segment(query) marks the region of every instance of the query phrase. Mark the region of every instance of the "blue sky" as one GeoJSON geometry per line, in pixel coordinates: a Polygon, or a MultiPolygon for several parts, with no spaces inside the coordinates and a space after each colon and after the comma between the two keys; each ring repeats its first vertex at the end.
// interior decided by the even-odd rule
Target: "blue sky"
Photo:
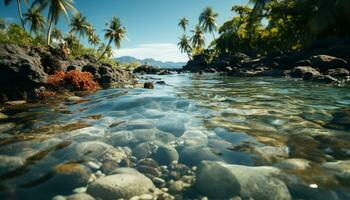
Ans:
{"type": "MultiPolygon", "coordinates": [[[[190,30],[198,21],[198,16],[203,9],[207,6],[213,7],[215,11],[219,13],[218,22],[219,25],[234,15],[230,10],[233,5],[242,5],[247,4],[248,0],[75,0],[75,7],[84,15],[88,17],[88,19],[95,27],[102,39],[103,37],[103,31],[105,23],[114,15],[120,18],[123,24],[127,29],[127,40],[122,41],[122,48],[114,51],[116,57],[128,55],[140,58],[145,58],[150,57],[164,61],[183,61],[187,60],[186,55],[180,53],[176,46],[178,38],[183,33],[177,25],[180,17],[185,16],[190,19],[190,30]]],[[[1,2],[0,11],[0,17],[14,21],[18,20],[15,0],[12,5],[8,7],[4,7],[3,2],[1,2]]],[[[66,21],[63,17],[58,26],[61,30],[68,31],[68,26],[66,21]]],[[[212,35],[207,35],[207,43],[212,40],[212,35]]]]}

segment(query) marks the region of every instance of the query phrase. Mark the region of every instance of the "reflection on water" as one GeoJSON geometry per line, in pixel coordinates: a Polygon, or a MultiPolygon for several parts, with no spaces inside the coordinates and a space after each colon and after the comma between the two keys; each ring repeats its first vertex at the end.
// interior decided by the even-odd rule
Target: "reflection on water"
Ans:
{"type": "MultiPolygon", "coordinates": [[[[197,165],[203,160],[212,160],[235,164],[254,166],[281,166],[293,158],[304,159],[312,164],[307,170],[287,168],[283,171],[290,177],[296,176],[308,184],[317,184],[324,194],[334,193],[340,199],[349,198],[350,166],[346,165],[335,173],[330,173],[324,168],[324,163],[350,159],[350,88],[327,85],[321,85],[294,80],[270,78],[229,78],[216,75],[184,75],[160,76],[167,85],[157,85],[155,90],[137,89],[111,89],[98,91],[96,94],[79,99],[68,99],[64,102],[37,105],[32,104],[3,108],[0,121],[0,197],[11,199],[43,199],[60,194],[72,194],[71,188],[82,187],[83,180],[72,180],[77,174],[88,179],[93,169],[88,162],[104,159],[112,146],[123,150],[123,156],[134,156],[138,159],[152,156],[152,149],[163,144],[170,144],[180,153],[179,162],[191,167],[197,165]],[[80,147],[90,141],[101,142],[92,146],[80,147]],[[64,177],[55,175],[64,173],[64,177]]],[[[297,187],[289,189],[294,198],[306,198],[314,196],[306,191],[301,191],[297,187]]],[[[119,155],[117,151],[112,155],[119,155]]]]}

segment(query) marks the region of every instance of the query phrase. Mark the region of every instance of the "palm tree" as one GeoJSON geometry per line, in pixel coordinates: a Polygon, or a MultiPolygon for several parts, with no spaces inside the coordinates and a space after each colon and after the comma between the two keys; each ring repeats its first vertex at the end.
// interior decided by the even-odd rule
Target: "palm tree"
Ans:
{"type": "Polygon", "coordinates": [[[214,12],[212,8],[210,7],[206,7],[200,15],[199,19],[199,23],[205,32],[212,33],[213,35],[214,41],[215,39],[215,33],[217,30],[216,18],[218,17],[218,13],[214,12]]]}
{"type": "Polygon", "coordinates": [[[88,40],[88,41],[94,48],[94,50],[99,43],[100,43],[100,39],[97,34],[93,33],[89,33],[88,40]]]}
{"type": "Polygon", "coordinates": [[[110,22],[109,21],[108,28],[104,30],[105,32],[105,38],[110,40],[109,41],[108,44],[106,48],[99,59],[97,60],[101,60],[104,56],[106,54],[107,50],[110,46],[113,41],[115,45],[119,49],[121,45],[121,41],[125,36],[126,31],[125,27],[122,27],[121,23],[119,18],[115,17],[114,16],[110,22]]]}
{"type": "MultiPolygon", "coordinates": [[[[78,41],[80,44],[81,37],[87,35],[91,25],[88,23],[86,17],[81,15],[81,13],[76,13],[71,20],[70,27],[71,25],[71,33],[75,33],[78,34],[78,41]]],[[[78,47],[78,52],[79,50],[79,45],[78,47]]]]}
{"type": "MultiPolygon", "coordinates": [[[[107,46],[103,43],[101,43],[100,48],[99,46],[98,51],[103,51],[106,53],[104,54],[108,56],[106,57],[111,57],[113,53],[111,46],[107,46]]],[[[101,59],[100,57],[99,61],[101,59]]]]}
{"type": "Polygon", "coordinates": [[[57,41],[62,40],[63,37],[61,31],[57,28],[53,28],[51,35],[51,37],[57,40],[57,41]]]}
{"type": "Polygon", "coordinates": [[[39,33],[37,32],[44,29],[45,23],[46,22],[45,17],[41,15],[41,9],[37,6],[33,5],[28,11],[28,12],[24,14],[24,18],[25,22],[29,22],[31,24],[30,27],[30,34],[31,34],[33,30],[35,34],[39,33]]]}
{"type": "Polygon", "coordinates": [[[184,34],[185,35],[181,35],[183,36],[179,38],[180,40],[181,41],[177,44],[182,54],[183,53],[187,53],[188,56],[191,60],[191,54],[190,56],[192,49],[192,48],[190,44],[190,42],[187,36],[184,34]]]}
{"type": "Polygon", "coordinates": [[[249,4],[250,3],[254,4],[254,10],[259,11],[261,11],[269,1],[272,1],[270,0],[249,0],[249,4]]]}
{"type": "Polygon", "coordinates": [[[43,9],[47,7],[48,7],[48,22],[47,41],[47,45],[50,45],[51,41],[51,34],[53,26],[57,24],[59,20],[62,13],[66,16],[67,20],[69,20],[68,14],[68,10],[69,11],[77,12],[73,5],[74,1],[72,0],[35,0],[34,4],[38,4],[42,10],[43,9]]]}
{"type": "Polygon", "coordinates": [[[190,31],[194,34],[193,35],[190,40],[191,40],[193,47],[197,49],[198,50],[204,47],[205,45],[205,40],[204,33],[201,27],[199,26],[201,25],[196,25],[194,30],[190,31]]]}
{"type": "Polygon", "coordinates": [[[189,21],[186,17],[182,17],[179,21],[178,26],[179,26],[184,30],[182,31],[186,32],[186,28],[189,23],[189,21]]]}
{"type": "MultiPolygon", "coordinates": [[[[18,13],[21,23],[23,29],[25,29],[25,23],[22,13],[21,4],[22,0],[17,0],[17,7],[18,13]]],[[[7,6],[12,3],[12,0],[5,0],[5,5],[7,6]]],[[[24,0],[25,3],[28,4],[28,0],[24,0]]]]}

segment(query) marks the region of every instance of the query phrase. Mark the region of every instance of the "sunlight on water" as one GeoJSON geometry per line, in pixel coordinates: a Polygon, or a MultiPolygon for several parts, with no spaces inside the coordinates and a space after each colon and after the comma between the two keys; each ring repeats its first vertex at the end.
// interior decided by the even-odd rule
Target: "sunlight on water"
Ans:
{"type": "Polygon", "coordinates": [[[69,174],[73,171],[88,176],[86,171],[93,166],[90,162],[103,160],[110,151],[109,147],[116,147],[113,153],[123,159],[125,155],[118,151],[129,152],[138,159],[149,156],[146,150],[162,144],[171,144],[180,154],[180,162],[190,167],[198,165],[202,160],[213,160],[227,163],[254,166],[288,166],[282,168],[289,181],[295,177],[305,182],[305,188],[288,186],[293,197],[312,198],[322,196],[336,195],[340,199],[346,199],[349,195],[349,166],[328,171],[323,163],[350,159],[350,104],[349,87],[338,87],[330,85],[319,85],[294,80],[270,78],[228,78],[215,75],[187,75],[159,76],[167,85],[157,85],[154,90],[138,89],[111,89],[99,91],[78,101],[69,101],[41,105],[31,104],[6,108],[2,112],[9,117],[0,120],[0,195],[10,199],[16,197],[23,199],[46,199],[59,194],[70,194],[73,188],[81,186],[80,180],[55,175],[64,173],[69,174]],[[285,163],[292,158],[302,159],[312,163],[310,168],[303,170],[295,170],[285,163]],[[198,148],[200,153],[190,154],[198,148]]]}

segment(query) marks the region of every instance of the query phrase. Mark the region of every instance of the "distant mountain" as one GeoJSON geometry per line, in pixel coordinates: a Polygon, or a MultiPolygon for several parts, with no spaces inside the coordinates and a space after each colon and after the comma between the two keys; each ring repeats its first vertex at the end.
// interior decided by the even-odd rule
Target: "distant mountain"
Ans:
{"type": "Polygon", "coordinates": [[[115,59],[121,64],[125,64],[139,62],[137,63],[143,64],[147,63],[148,65],[157,66],[160,68],[181,68],[187,64],[184,62],[166,62],[158,61],[154,59],[150,58],[144,59],[139,59],[129,56],[123,56],[115,59]]]}

